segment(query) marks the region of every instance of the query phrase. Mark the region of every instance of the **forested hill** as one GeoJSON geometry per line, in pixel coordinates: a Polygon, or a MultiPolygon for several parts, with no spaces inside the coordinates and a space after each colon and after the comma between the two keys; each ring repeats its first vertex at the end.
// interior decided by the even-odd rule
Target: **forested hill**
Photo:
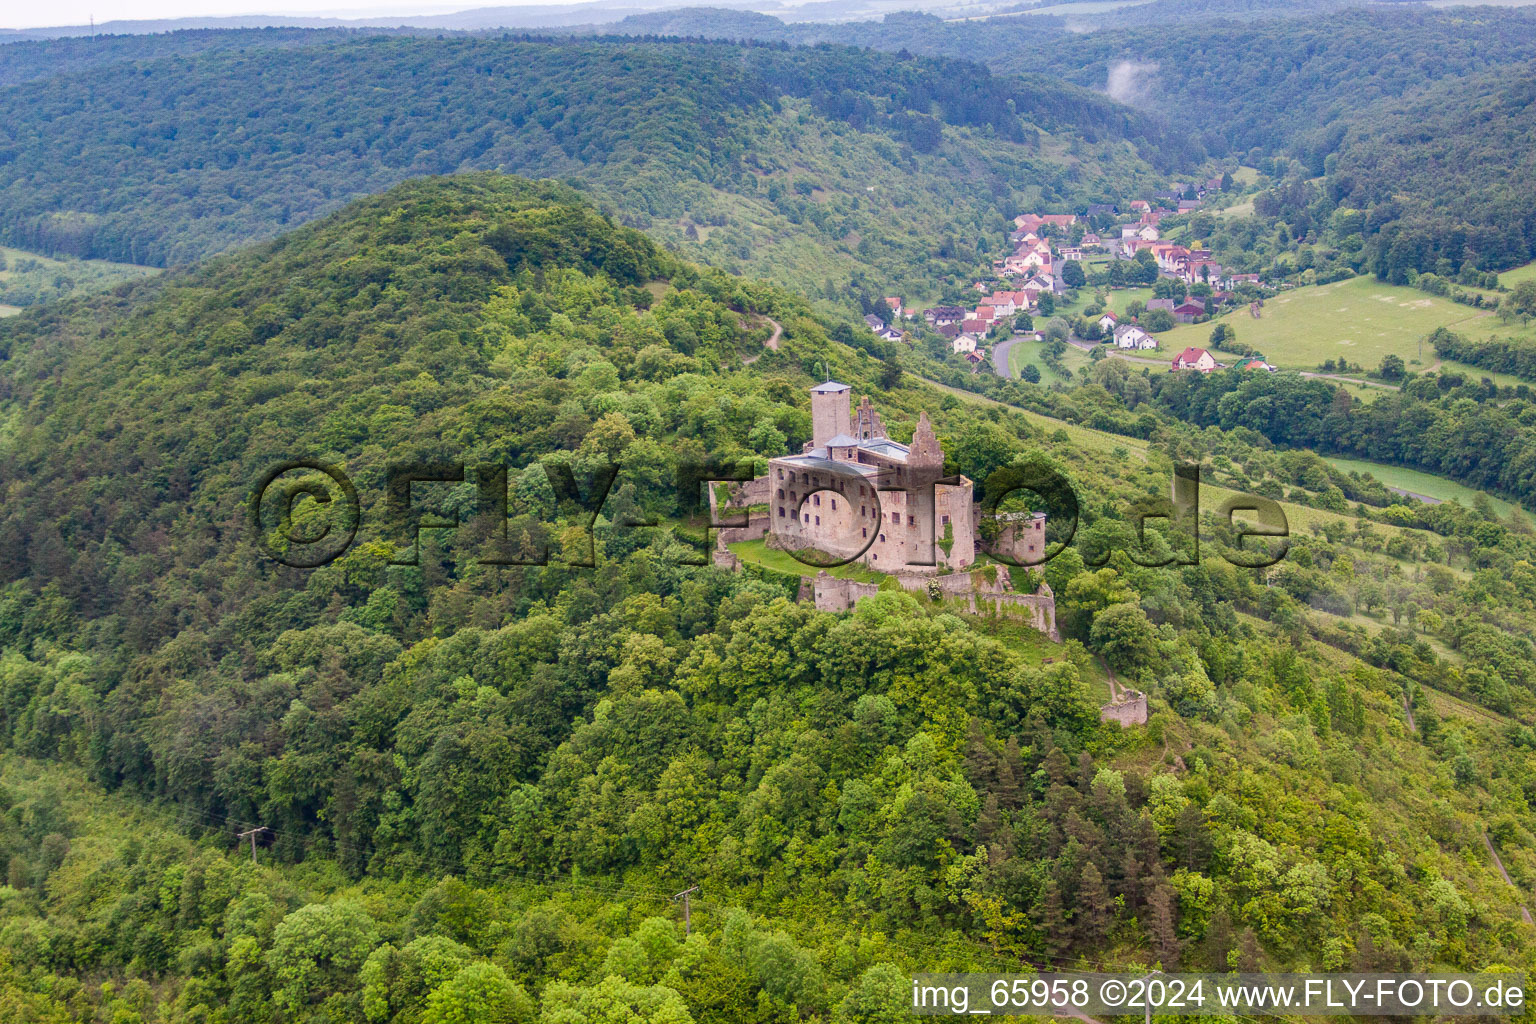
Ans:
{"type": "MultiPolygon", "coordinates": [[[[667,1021],[671,1024],[897,1024],[916,969],[1016,970],[1021,962],[1398,971],[1533,965],[1515,893],[1483,858],[1485,826],[1521,878],[1536,865],[1527,794],[1536,791],[1536,738],[1512,718],[1439,716],[1406,674],[1526,713],[1536,675],[1528,644],[1481,621],[1480,593],[1519,588],[1501,612],[1534,607],[1529,538],[1483,528],[1467,541],[1476,576],[1443,571],[1415,593],[1461,650],[1453,664],[1411,633],[1359,636],[1317,624],[1338,648],[1311,643],[1305,596],[1381,558],[1445,557],[1441,538],[1403,518],[1322,517],[1274,582],[1219,558],[1230,538],[1218,528],[1198,566],[1144,567],[1127,557],[1137,532],[1119,509],[1166,489],[1175,449],[1215,446],[1234,486],[1334,488],[1320,459],[1260,450],[1238,435],[1184,428],[1103,382],[1054,396],[1074,419],[1145,425],[1156,446],[945,394],[834,340],[804,302],[773,287],[690,265],[597,213],[567,187],[488,174],[411,181],[264,245],[110,294],[43,306],[0,324],[0,812],[0,1007],[19,1020],[156,1020],[237,1024],[667,1021]],[[872,396],[894,436],[908,438],[920,409],[934,413],[953,467],[984,483],[997,468],[1047,464],[1074,481],[1084,511],[1083,544],[1117,551],[1096,571],[1073,549],[1044,567],[1069,644],[909,593],[880,593],[840,616],[793,601],[799,577],[704,566],[675,483],[679,464],[712,456],[757,468],[808,439],[807,388],[829,374],[872,396]],[[315,475],[286,477],[255,526],[246,500],[268,466],[297,458],[333,463],[357,488],[361,520],[354,546],[321,569],[286,568],[274,558],[346,533],[346,492],[315,475]],[[420,482],[410,500],[428,523],[415,550],[403,525],[384,513],[388,464],[464,463],[464,481],[420,482]],[[1153,721],[1128,732],[1099,722],[1098,658],[1155,695],[1153,721]],[[582,503],[611,459],[623,468],[590,534],[582,503]],[[685,937],[667,896],[702,884],[685,937]],[[229,836],[266,825],[257,866],[229,836]]],[[[999,394],[1038,401],[1042,392],[997,381],[999,394]]],[[[1187,543],[1150,527],[1151,545],[1187,543]]]]}
{"type": "Polygon", "coordinates": [[[1328,160],[1328,186],[1342,204],[1370,210],[1384,239],[1379,247],[1386,264],[1428,269],[1442,256],[1454,260],[1467,251],[1478,253],[1484,266],[1509,267],[1536,257],[1536,213],[1525,186],[1536,177],[1536,72],[1528,65],[1439,84],[1409,99],[1377,104],[1346,119],[1338,149],[1328,160]]]}
{"type": "Polygon", "coordinates": [[[215,50],[145,62],[119,62],[0,91],[0,239],[19,247],[161,265],[180,263],[264,237],[411,176],[488,167],[580,182],[634,223],[711,261],[842,298],[854,277],[869,277],[874,288],[931,287],[935,278],[968,274],[1001,243],[1009,216],[1036,203],[1070,206],[1151,176],[1139,153],[1168,166],[1196,155],[1167,139],[1151,120],[1083,89],[993,76],[978,64],[828,48],[802,49],[630,41],[368,38],[308,49],[215,50]]]}
{"type": "Polygon", "coordinates": [[[983,63],[999,73],[1048,74],[1091,89],[1109,90],[1220,156],[1295,151],[1322,173],[1322,160],[1341,135],[1340,121],[1372,104],[1411,96],[1432,83],[1528,64],[1536,55],[1536,17],[1513,8],[1418,9],[1402,4],[1359,6],[1322,3],[1320,16],[1296,18],[1283,8],[1251,22],[1228,17],[1225,2],[1199,7],[1181,3],[1140,5],[1099,20],[1092,30],[1064,35],[1052,19],[1026,15],[952,22],[927,14],[900,11],[881,20],[831,25],[783,23],[775,19],[707,8],[636,16],[605,29],[637,33],[665,30],[718,38],[756,38],[802,44],[831,42],[921,54],[960,56],[983,63]],[[1196,24],[1146,24],[1164,9],[1176,7],[1196,24]],[[1111,89],[1109,72],[1122,69],[1111,89]]]}
{"type": "Polygon", "coordinates": [[[1334,198],[1370,211],[1365,230],[1383,252],[1398,245],[1397,265],[1433,271],[1442,257],[1491,269],[1503,269],[1536,257],[1536,240],[1513,182],[1527,180],[1524,109],[1518,99],[1536,53],[1536,18],[1512,8],[1415,9],[1399,5],[1324,5],[1316,17],[1298,18],[1291,7],[1251,21],[1225,17],[1225,6],[1186,10],[1185,24],[1166,24],[1167,4],[1139,5],[1065,39],[1057,26],[1026,16],[955,22],[911,12],[845,25],[785,24],[774,19],[706,9],[636,16],[611,28],[615,31],[680,30],[703,36],[760,38],[801,44],[833,41],[890,51],[965,56],[1004,74],[1045,75],[1108,92],[1166,126],[1166,134],[1218,156],[1272,167],[1279,176],[1327,176],[1334,198]],[[1498,145],[1486,144],[1485,115],[1499,124],[1498,145]]]}
{"type": "MultiPolygon", "coordinates": [[[[355,35],[347,31],[294,28],[268,28],[245,30],[198,29],[139,35],[110,35],[4,42],[0,64],[0,87],[64,75],[75,75],[88,68],[124,62],[139,62],[173,56],[188,56],[210,50],[231,49],[235,50],[287,46],[316,46],[344,40],[355,35]]],[[[388,34],[379,29],[369,34],[388,34]]]]}

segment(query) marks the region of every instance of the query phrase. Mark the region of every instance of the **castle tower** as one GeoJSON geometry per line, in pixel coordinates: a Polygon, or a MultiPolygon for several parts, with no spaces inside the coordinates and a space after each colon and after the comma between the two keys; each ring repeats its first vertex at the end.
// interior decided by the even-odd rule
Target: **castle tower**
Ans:
{"type": "Polygon", "coordinates": [[[868,395],[861,398],[858,408],[856,418],[857,431],[855,435],[859,440],[870,440],[878,438],[884,438],[888,436],[879,415],[873,408],[868,395]]]}
{"type": "Polygon", "coordinates": [[[915,429],[907,460],[909,466],[937,467],[942,468],[944,460],[943,453],[926,413],[922,411],[915,429]]]}
{"type": "Polygon", "coordinates": [[[817,448],[826,447],[833,438],[851,435],[851,390],[848,385],[830,380],[811,389],[813,431],[812,446],[817,448]]]}

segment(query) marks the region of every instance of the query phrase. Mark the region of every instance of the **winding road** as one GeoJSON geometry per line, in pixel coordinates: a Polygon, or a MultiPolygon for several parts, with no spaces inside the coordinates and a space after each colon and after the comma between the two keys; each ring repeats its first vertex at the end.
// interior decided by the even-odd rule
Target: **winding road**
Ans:
{"type": "Polygon", "coordinates": [[[994,371],[997,375],[1006,379],[1010,377],[1009,357],[1012,347],[1021,340],[1017,338],[1011,338],[994,344],[991,357],[994,371]]]}

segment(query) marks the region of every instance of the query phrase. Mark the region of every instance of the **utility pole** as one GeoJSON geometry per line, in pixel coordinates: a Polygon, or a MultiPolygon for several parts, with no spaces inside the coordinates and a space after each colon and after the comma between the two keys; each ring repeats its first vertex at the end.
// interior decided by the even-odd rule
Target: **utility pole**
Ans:
{"type": "Polygon", "coordinates": [[[259,826],[244,832],[240,833],[235,837],[238,839],[250,838],[252,863],[256,864],[256,838],[259,833],[270,831],[266,826],[259,826]]]}
{"type": "MultiPolygon", "coordinates": [[[[1152,1001],[1149,997],[1146,1002],[1145,1024],[1151,1024],[1152,1020],[1152,1001]]],[[[1159,975],[1163,973],[1161,970],[1154,968],[1151,973],[1159,975]]]]}
{"type": "Polygon", "coordinates": [[[696,885],[672,897],[673,902],[682,899],[685,924],[685,936],[691,935],[691,904],[690,899],[692,894],[698,892],[700,887],[696,885]]]}

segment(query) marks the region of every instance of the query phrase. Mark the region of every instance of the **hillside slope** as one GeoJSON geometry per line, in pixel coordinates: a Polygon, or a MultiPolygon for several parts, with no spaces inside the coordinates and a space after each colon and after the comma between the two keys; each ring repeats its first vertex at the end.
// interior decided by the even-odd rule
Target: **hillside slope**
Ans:
{"type": "MultiPolygon", "coordinates": [[[[1484,826],[1521,882],[1536,870],[1527,793],[1536,743],[1509,718],[1421,692],[1402,672],[1454,686],[1490,683],[1470,644],[1460,668],[1439,663],[1427,642],[1386,629],[1357,645],[1383,668],[1311,639],[1301,588],[1321,589],[1326,564],[1388,574],[1401,552],[1441,550],[1429,532],[1393,524],[1385,557],[1368,520],[1320,512],[1279,581],[1228,565],[1220,523],[1200,566],[1148,568],[1128,560],[1130,501],[1166,489],[1173,455],[1198,436],[1147,411],[1155,442],[1116,436],[938,392],[834,342],[803,302],[775,288],[692,267],[597,214],[566,187],[486,174],[411,182],[250,251],[103,296],[33,310],[0,326],[0,726],[5,893],[0,908],[0,999],[36,1017],[103,1018],[135,1006],[176,1022],[420,1021],[491,1004],[508,1020],[591,1020],[617,1002],[681,1023],[901,1020],[910,970],[1064,963],[1385,969],[1533,964],[1518,897],[1485,858],[1484,826]],[[712,455],[759,464],[808,436],[805,390],[828,373],[873,396],[896,437],[931,410],[955,467],[984,482],[996,468],[1045,460],[1079,485],[1085,544],[1122,548],[1096,572],[1075,551],[1049,564],[1067,644],[927,598],[888,592],[837,616],[788,600],[798,581],[693,564],[673,478],[680,461],[712,455]],[[292,569],[258,550],[245,499],[268,465],[287,458],[335,462],[359,491],[359,543],[322,569],[292,569]],[[415,565],[408,533],[384,513],[389,464],[464,463],[465,481],[418,485],[412,505],[462,525],[422,531],[415,565]],[[548,543],[550,566],[487,566],[479,465],[508,467],[507,544],[520,555],[548,543]],[[1154,695],[1149,727],[1123,732],[1097,717],[1098,659],[1154,695]],[[567,465],[580,493],[610,457],[625,467],[588,546],[582,514],[533,463],[567,465]],[[667,898],[703,884],[685,940],[667,898]],[[258,867],[228,837],[266,825],[258,867]],[[763,352],[771,320],[784,328],[779,350],[763,352]]],[[[1231,485],[1331,487],[1321,464],[1209,430],[1231,485]]],[[[295,544],[344,523],[343,493],[295,502],[295,544]]],[[[1058,399],[1078,420],[1129,418],[1104,379],[1058,399]]],[[[1496,656],[1527,707],[1532,673],[1507,649],[1496,656]]]]}
{"type": "Polygon", "coordinates": [[[1068,206],[1152,177],[1137,148],[1160,163],[1189,157],[1143,117],[1084,90],[993,77],[975,64],[834,49],[799,50],[674,43],[369,38],[309,49],[216,50],[141,63],[124,62],[19,85],[0,93],[0,239],[24,248],[163,265],[183,263],[265,237],[411,176],[491,168],[579,182],[631,222],[704,258],[819,293],[865,279],[877,295],[967,275],[1001,243],[1007,218],[1028,205],[1068,206]]]}

